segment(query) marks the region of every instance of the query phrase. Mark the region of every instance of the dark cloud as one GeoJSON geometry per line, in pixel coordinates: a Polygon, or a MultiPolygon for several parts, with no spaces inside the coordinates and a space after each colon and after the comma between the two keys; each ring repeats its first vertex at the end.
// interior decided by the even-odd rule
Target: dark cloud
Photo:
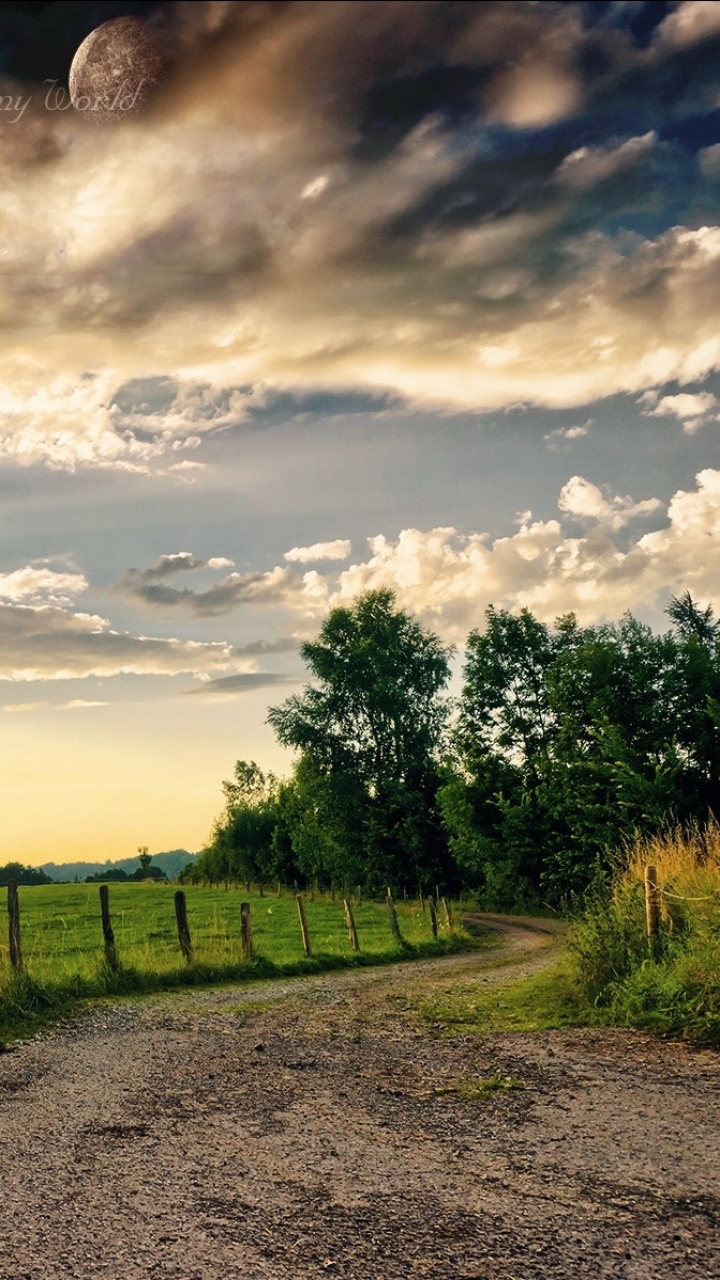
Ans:
{"type": "Polygon", "coordinates": [[[244,604],[271,604],[282,603],[299,592],[302,582],[298,575],[287,568],[277,568],[265,573],[231,573],[210,587],[197,591],[187,588],[175,588],[164,584],[164,579],[177,572],[222,566],[222,560],[214,566],[212,561],[197,560],[188,554],[182,553],[178,555],[165,556],[149,570],[140,571],[133,569],[126,571],[114,589],[136,603],[155,610],[168,612],[181,611],[196,617],[209,617],[229,613],[244,604]]]}
{"type": "Polygon", "coordinates": [[[220,678],[202,682],[198,687],[183,691],[183,696],[199,696],[240,694],[258,689],[282,684],[297,683],[293,678],[281,674],[265,672],[250,672],[237,675],[220,678]]]}
{"type": "MultiPolygon", "coordinates": [[[[707,314],[688,305],[695,283],[681,236],[716,221],[720,137],[718,35],[712,6],[683,27],[681,8],[553,3],[315,2],[294,4],[186,4],[153,7],[148,16],[177,51],[176,70],[150,116],[115,131],[112,144],[79,122],[33,106],[16,126],[0,115],[0,152],[13,153],[4,200],[10,210],[0,270],[0,377],[9,391],[0,420],[1,454],[24,461],[142,468],[193,433],[271,421],[306,398],[308,414],[329,415],[314,395],[333,397],[347,413],[346,392],[387,404],[463,403],[480,411],[521,403],[579,405],[619,390],[642,390],[665,378],[700,377],[720,361],[710,350],[707,314]],[[14,353],[32,347],[39,332],[57,335],[38,358],[50,366],[45,382],[14,353]],[[78,369],[101,370],[96,394],[77,395],[78,369]],[[674,363],[658,357],[659,334],[673,328],[674,363]]],[[[201,600],[192,592],[153,597],[155,606],[223,610],[227,605],[214,589],[201,600]]],[[[715,251],[706,236],[702,288],[709,306],[716,305],[715,251]]],[[[228,600],[253,596],[257,584],[236,576],[222,587],[228,600]]]]}
{"type": "Polygon", "coordinates": [[[57,607],[36,608],[19,605],[0,604],[0,679],[23,680],[68,679],[90,676],[111,676],[124,673],[169,675],[197,673],[215,674],[239,666],[248,659],[231,645],[135,636],[111,630],[104,619],[84,614],[75,614],[57,607]]]}
{"type": "Polygon", "coordinates": [[[181,552],[163,555],[154,566],[142,571],[130,570],[129,574],[133,575],[133,581],[140,585],[146,585],[161,582],[168,577],[178,573],[201,569],[207,567],[207,561],[193,556],[191,553],[181,552]]]}

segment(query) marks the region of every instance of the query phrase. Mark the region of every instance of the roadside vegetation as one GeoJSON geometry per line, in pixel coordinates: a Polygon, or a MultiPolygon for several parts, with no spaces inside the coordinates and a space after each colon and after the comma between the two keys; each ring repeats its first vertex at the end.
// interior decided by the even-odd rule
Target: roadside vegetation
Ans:
{"type": "Polygon", "coordinates": [[[580,994],[599,1020],[643,1028],[704,1043],[720,1043],[720,828],[714,820],[707,827],[669,832],[637,841],[629,850],[626,867],[618,874],[610,894],[596,895],[572,929],[571,950],[580,994]],[[644,883],[644,870],[649,864],[657,868],[660,909],[659,933],[652,949],[647,935],[644,883]]]}

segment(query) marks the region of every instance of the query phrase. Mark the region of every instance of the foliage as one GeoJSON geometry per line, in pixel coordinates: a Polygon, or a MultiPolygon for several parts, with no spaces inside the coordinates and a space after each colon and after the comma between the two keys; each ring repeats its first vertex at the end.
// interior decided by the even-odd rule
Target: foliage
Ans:
{"type": "Polygon", "coordinates": [[[214,825],[210,841],[197,860],[183,868],[179,878],[182,883],[211,883],[266,882],[276,876],[277,860],[274,855],[274,836],[279,817],[279,783],[273,775],[265,775],[255,762],[237,761],[233,778],[224,782],[225,809],[214,825]]]}
{"type": "Polygon", "coordinates": [[[495,907],[546,902],[561,906],[606,880],[613,870],[613,849],[636,833],[659,831],[669,818],[706,820],[720,805],[720,632],[710,609],[700,610],[687,594],[668,607],[675,629],[661,636],[629,615],[615,623],[582,628],[571,614],[549,629],[525,609],[517,616],[492,608],[487,611],[485,631],[469,635],[465,678],[455,739],[455,771],[440,796],[453,854],[486,905],[495,907]]]}
{"type": "Polygon", "coordinates": [[[395,606],[393,592],[382,590],[361,595],[352,606],[332,609],[316,641],[304,644],[301,651],[315,682],[270,711],[269,720],[282,744],[299,750],[291,838],[303,873],[326,884],[331,878],[345,885],[359,883],[375,890],[387,884],[413,889],[431,882],[432,875],[445,877],[448,869],[447,845],[438,812],[439,762],[448,707],[441,694],[449,678],[449,653],[436,637],[395,606]]]}
{"type": "Polygon", "coordinates": [[[713,821],[705,828],[676,829],[635,843],[628,853],[626,867],[618,876],[611,896],[595,900],[574,926],[571,943],[578,980],[585,999],[601,1011],[606,1021],[651,1029],[700,1041],[720,1043],[720,827],[713,821]],[[662,907],[660,934],[654,956],[650,956],[646,934],[643,879],[645,865],[656,866],[662,907]]]}
{"type": "Polygon", "coordinates": [[[39,868],[24,866],[17,862],[9,862],[0,868],[0,886],[7,886],[11,881],[19,885],[43,885],[51,883],[51,878],[39,868]]]}
{"type": "Polygon", "coordinates": [[[571,613],[550,626],[529,612],[488,608],[484,627],[468,637],[463,685],[451,731],[447,697],[450,650],[397,605],[391,591],[371,591],[331,611],[316,640],[301,647],[312,680],[303,691],[270,710],[269,719],[280,741],[298,752],[291,776],[280,781],[251,762],[237,761],[234,777],[223,784],[225,807],[200,858],[182,874],[186,882],[232,883],[251,882],[350,887],[378,893],[387,885],[413,893],[442,885],[445,892],[470,891],[489,909],[571,908],[589,892],[600,892],[614,876],[617,848],[636,837],[660,831],[670,822],[705,821],[720,810],[720,623],[686,593],[667,607],[673,628],[660,636],[629,614],[614,623],[583,627],[571,613]]]}

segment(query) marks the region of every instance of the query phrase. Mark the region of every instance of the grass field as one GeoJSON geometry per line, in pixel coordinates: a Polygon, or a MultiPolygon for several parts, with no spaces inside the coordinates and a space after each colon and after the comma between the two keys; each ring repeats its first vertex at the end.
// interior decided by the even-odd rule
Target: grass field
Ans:
{"type": "MultiPolygon", "coordinates": [[[[98,886],[83,884],[20,887],[19,891],[22,949],[27,974],[39,982],[67,981],[76,978],[90,982],[102,967],[104,958],[98,886]]],[[[304,957],[296,903],[293,895],[261,897],[231,889],[185,886],[187,909],[196,965],[217,968],[232,967],[241,961],[239,908],[246,895],[251,904],[255,949],[257,956],[278,966],[292,965],[304,957]]],[[[168,975],[183,964],[177,937],[174,909],[174,884],[141,883],[109,885],[110,909],[118,956],[122,968],[147,974],[168,975]]],[[[352,957],[341,901],[311,900],[305,895],[305,911],[314,956],[352,957]]],[[[361,951],[365,956],[379,956],[397,949],[392,939],[385,904],[367,903],[353,907],[361,951]]],[[[429,914],[421,912],[418,904],[396,904],[403,939],[413,946],[431,941],[429,914]]],[[[11,978],[5,930],[0,938],[0,982],[11,978]]]]}

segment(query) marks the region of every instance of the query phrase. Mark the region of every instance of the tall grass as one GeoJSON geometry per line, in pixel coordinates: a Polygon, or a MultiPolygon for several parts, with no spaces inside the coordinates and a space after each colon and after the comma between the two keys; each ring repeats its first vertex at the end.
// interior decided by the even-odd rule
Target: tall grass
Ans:
{"type": "Polygon", "coordinates": [[[705,828],[677,829],[637,842],[627,851],[624,868],[617,878],[610,896],[593,901],[571,932],[570,942],[582,994],[608,1022],[650,1029],[700,1042],[720,1043],[720,827],[714,820],[705,828]],[[644,873],[646,865],[656,866],[661,909],[660,933],[652,955],[646,935],[644,873]]]}

